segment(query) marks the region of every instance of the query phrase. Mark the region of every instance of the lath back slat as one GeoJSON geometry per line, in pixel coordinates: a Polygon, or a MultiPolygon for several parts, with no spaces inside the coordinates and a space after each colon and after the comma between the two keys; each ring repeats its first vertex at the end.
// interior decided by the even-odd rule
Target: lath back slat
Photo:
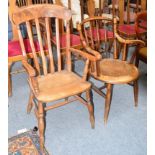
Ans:
{"type": "Polygon", "coordinates": [[[93,22],[90,21],[90,25],[89,32],[91,42],[91,46],[94,50],[94,46],[93,35],[93,29],[92,25],[93,27],[93,22]]]}
{"type": "Polygon", "coordinates": [[[57,51],[58,65],[58,71],[61,71],[61,59],[60,46],[60,42],[59,29],[59,19],[57,18],[55,19],[56,27],[56,41],[57,51]]]}
{"type": "Polygon", "coordinates": [[[36,28],[38,37],[38,39],[40,47],[41,57],[43,65],[42,63],[43,67],[43,70],[45,76],[47,73],[47,64],[45,54],[44,52],[42,39],[40,30],[39,19],[35,19],[36,28]]]}
{"type": "Polygon", "coordinates": [[[98,49],[100,45],[100,41],[99,30],[99,23],[98,22],[100,21],[96,20],[95,22],[96,26],[95,24],[96,29],[97,41],[96,40],[97,44],[96,42],[96,48],[98,49]]]}
{"type": "Polygon", "coordinates": [[[52,53],[51,40],[51,35],[50,31],[51,33],[50,27],[49,18],[45,18],[46,29],[47,35],[47,42],[49,53],[50,65],[49,63],[50,68],[50,72],[53,73],[55,70],[54,66],[53,53],[52,55],[53,51],[52,53]]]}
{"type": "Polygon", "coordinates": [[[71,66],[72,68],[71,61],[71,55],[69,50],[70,44],[70,24],[68,20],[66,23],[66,38],[67,42],[66,47],[66,51],[67,63],[67,67],[68,71],[71,71],[72,70],[71,66]]]}
{"type": "Polygon", "coordinates": [[[26,23],[26,24],[28,35],[30,42],[31,47],[33,55],[34,63],[37,70],[40,75],[40,69],[37,56],[36,51],[34,44],[32,31],[31,26],[29,21],[27,22],[26,23]]]}
{"type": "Polygon", "coordinates": [[[24,43],[21,32],[19,28],[20,24],[26,23],[26,26],[29,40],[34,60],[35,66],[39,74],[47,75],[49,73],[47,72],[53,73],[56,71],[54,65],[54,61],[58,63],[58,71],[62,70],[60,47],[59,24],[59,19],[61,19],[65,20],[67,24],[66,27],[66,32],[67,36],[66,41],[67,52],[66,50],[67,64],[68,70],[71,70],[71,58],[69,50],[70,45],[70,41],[69,30],[70,32],[69,25],[69,21],[71,18],[71,11],[64,7],[56,5],[46,4],[41,4],[43,5],[37,4],[39,5],[33,5],[19,9],[18,11],[13,14],[13,20],[14,24],[18,27],[18,30],[21,48],[22,48],[23,55],[26,59],[26,51],[24,45],[24,43]],[[57,60],[54,59],[51,40],[52,31],[50,25],[50,18],[54,18],[56,22],[56,31],[55,31],[57,50],[57,60]],[[31,23],[33,23],[33,28],[36,28],[37,36],[33,36],[33,31],[31,28],[31,23]],[[42,62],[43,73],[42,74],[41,69],[39,69],[39,63],[42,62]],[[39,22],[41,18],[43,23],[44,21],[44,25],[43,27],[41,22],[40,24],[39,22]],[[40,60],[37,56],[37,53],[35,52],[39,52],[40,60]],[[46,68],[48,63],[50,67],[49,66],[50,69],[46,68]],[[46,55],[48,52],[48,57],[49,59],[47,59],[46,55]]]}

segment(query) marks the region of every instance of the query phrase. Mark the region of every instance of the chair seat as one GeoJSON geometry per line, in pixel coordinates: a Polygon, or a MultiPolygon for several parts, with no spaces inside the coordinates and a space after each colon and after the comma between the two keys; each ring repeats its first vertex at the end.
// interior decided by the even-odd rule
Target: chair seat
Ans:
{"type": "MultiPolygon", "coordinates": [[[[119,25],[118,30],[120,33],[125,35],[132,36],[136,36],[136,34],[135,25],[131,24],[132,25],[124,24],[123,25],[119,25]]],[[[141,34],[146,32],[146,30],[142,28],[139,28],[139,33],[141,33],[141,34]]]]}
{"type": "Polygon", "coordinates": [[[103,59],[100,61],[99,76],[97,78],[105,82],[113,84],[127,83],[132,81],[138,78],[139,74],[139,72],[137,68],[137,67],[132,64],[130,64],[125,61],[118,60],[114,59],[103,59]]]}
{"type": "MultiPolygon", "coordinates": [[[[80,36],[78,35],[70,34],[70,46],[73,47],[80,46],[81,45],[80,36]]],[[[66,35],[64,34],[60,36],[60,48],[62,49],[66,48],[66,35]]],[[[56,37],[53,37],[52,41],[56,44],[56,37]]]]}
{"type": "MultiPolygon", "coordinates": [[[[103,40],[103,42],[106,38],[107,36],[107,39],[113,39],[114,36],[112,31],[110,31],[103,29],[99,29],[99,40],[103,40]]],[[[98,37],[97,34],[97,29],[92,29],[93,39],[95,41],[96,41],[98,37]]],[[[90,32],[91,31],[87,30],[88,34],[88,36],[90,36],[90,32]]]]}
{"type": "Polygon", "coordinates": [[[147,47],[142,47],[144,48],[140,48],[138,52],[139,55],[145,58],[147,58],[147,47]]]}
{"type": "MultiPolygon", "coordinates": [[[[22,52],[19,41],[17,40],[15,41],[9,41],[8,44],[8,57],[10,57],[22,55],[22,52]]],[[[24,39],[24,43],[26,50],[25,48],[26,52],[27,53],[31,53],[32,52],[29,40],[28,39],[24,39]]],[[[36,41],[34,41],[34,45],[37,52],[38,51],[40,50],[39,45],[40,44],[36,41]]]]}
{"type": "Polygon", "coordinates": [[[59,72],[55,72],[54,74],[48,74],[47,76],[39,77],[37,78],[39,87],[39,94],[35,97],[40,101],[45,102],[49,102],[57,100],[71,96],[77,94],[82,93],[82,92],[87,90],[90,89],[91,85],[90,83],[82,80],[82,78],[72,72],[69,72],[65,70],[59,72]]]}

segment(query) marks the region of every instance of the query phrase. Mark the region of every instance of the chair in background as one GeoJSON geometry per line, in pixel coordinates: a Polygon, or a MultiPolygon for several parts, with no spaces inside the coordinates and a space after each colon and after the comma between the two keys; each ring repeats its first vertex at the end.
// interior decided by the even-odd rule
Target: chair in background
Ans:
{"type": "MultiPolygon", "coordinates": [[[[140,11],[142,11],[147,8],[143,5],[145,4],[147,4],[143,2],[147,0],[145,0],[141,1],[141,10],[139,8],[137,4],[136,6],[138,7],[134,9],[137,11],[133,11],[130,6],[130,0],[127,1],[127,3],[125,3],[125,0],[119,0],[119,4],[118,2],[119,8],[118,6],[119,14],[118,12],[119,19],[119,23],[118,30],[119,34],[128,39],[131,38],[131,39],[136,38],[136,32],[134,24],[136,16],[139,10],[140,11]]],[[[140,28],[138,32],[142,34],[146,32],[146,30],[142,28],[140,28]]],[[[113,14],[114,13],[117,11],[113,10],[113,14]]],[[[113,0],[113,6],[115,5],[113,0]]],[[[113,9],[115,9],[114,6],[113,9]]]]}
{"type": "Polygon", "coordinates": [[[145,42],[145,46],[140,46],[136,49],[139,51],[136,51],[136,59],[135,63],[137,67],[139,66],[139,62],[140,60],[146,63],[147,63],[147,11],[144,11],[139,13],[138,12],[137,17],[135,23],[135,27],[137,35],[137,38],[143,40],[145,42]],[[141,28],[146,29],[146,33],[144,34],[143,35],[139,33],[139,29],[141,28]]]}
{"type": "MultiPolygon", "coordinates": [[[[126,54],[127,50],[126,49],[127,45],[132,44],[143,44],[143,41],[139,40],[130,40],[124,39],[118,35],[116,28],[116,19],[115,17],[114,24],[114,32],[115,30],[114,37],[115,35],[114,44],[114,59],[110,58],[104,58],[97,61],[94,63],[93,61],[91,64],[89,73],[91,78],[92,77],[98,80],[103,82],[106,84],[99,88],[93,84],[92,88],[95,91],[100,95],[105,98],[105,103],[104,120],[105,124],[107,122],[110,109],[112,94],[112,89],[114,84],[129,84],[133,86],[134,90],[134,94],[135,106],[139,105],[138,104],[138,81],[139,72],[137,68],[134,64],[129,63],[125,60],[127,59],[126,54]],[[118,58],[118,53],[116,43],[117,40],[123,45],[122,58],[120,61],[118,58]],[[105,89],[106,87],[106,93],[105,93],[101,90],[105,89]]],[[[91,46],[92,43],[92,45],[94,44],[92,39],[89,39],[90,42],[91,40],[91,44],[89,43],[84,30],[83,32],[84,27],[84,23],[83,22],[80,24],[78,24],[78,28],[83,45],[85,49],[89,49],[89,53],[93,54],[94,56],[98,57],[99,51],[93,51],[95,50],[95,46],[91,46]]]]}
{"type": "Polygon", "coordinates": [[[28,114],[34,105],[35,109],[35,113],[38,120],[38,124],[40,141],[41,150],[45,149],[44,148],[44,143],[45,121],[45,112],[52,109],[65,105],[76,100],[81,101],[88,109],[90,117],[91,126],[94,128],[94,112],[93,107],[90,96],[90,92],[91,84],[86,81],[88,72],[89,62],[91,61],[93,62],[97,60],[97,58],[80,50],[76,49],[70,47],[70,34],[69,21],[71,18],[71,11],[64,7],[57,5],[42,4],[44,5],[32,5],[28,7],[23,8],[13,14],[13,20],[17,27],[19,36],[20,44],[22,51],[23,56],[22,63],[28,74],[28,80],[30,87],[31,92],[27,109],[28,114]],[[65,69],[61,69],[63,65],[61,59],[59,32],[59,19],[62,19],[66,21],[66,62],[65,69]],[[28,63],[27,58],[26,52],[23,39],[18,25],[25,23],[32,50],[33,58],[34,62],[34,66],[32,66],[28,63]],[[71,54],[80,55],[85,59],[85,65],[83,75],[82,77],[79,76],[72,71],[71,58],[71,54]],[[55,29],[56,35],[56,52],[52,50],[51,43],[51,36],[49,24],[49,18],[54,18],[56,24],[55,29]],[[46,43],[44,40],[45,38],[41,36],[39,21],[40,16],[45,21],[46,43]],[[39,62],[36,55],[36,51],[34,47],[34,40],[38,40],[39,44],[40,52],[40,60],[39,62]],[[29,22],[33,19],[36,26],[37,36],[33,37],[29,22]],[[86,91],[86,101],[79,95],[86,91]],[[51,105],[49,104],[53,101],[61,101],[51,105]],[[48,52],[48,57],[43,53],[48,52]],[[54,54],[56,53],[57,57],[55,59],[54,54]],[[46,50],[42,47],[47,46],[46,50]],[[42,64],[42,68],[40,68],[40,63],[42,64]],[[53,65],[56,63],[58,65],[53,65]],[[46,106],[43,105],[46,104],[46,106]]]}

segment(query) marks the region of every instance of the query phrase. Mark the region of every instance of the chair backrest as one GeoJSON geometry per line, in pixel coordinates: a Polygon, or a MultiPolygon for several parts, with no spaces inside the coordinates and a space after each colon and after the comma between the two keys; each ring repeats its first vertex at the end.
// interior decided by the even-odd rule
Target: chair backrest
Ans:
{"type": "Polygon", "coordinates": [[[105,52],[107,52],[108,46],[108,38],[111,34],[111,39],[113,36],[113,28],[111,22],[112,24],[112,19],[105,17],[98,16],[94,16],[83,20],[80,24],[77,24],[77,28],[80,33],[80,37],[82,41],[82,43],[86,45],[91,47],[94,50],[96,50],[102,53],[105,52]]]}
{"type": "Polygon", "coordinates": [[[9,13],[9,18],[11,22],[12,28],[13,37],[12,40],[18,40],[18,34],[14,24],[13,24],[12,20],[12,16],[13,12],[14,12],[18,9],[22,7],[31,5],[32,4],[36,4],[51,3],[52,5],[53,1],[51,0],[9,0],[9,11],[8,9],[9,13]]]}
{"type": "Polygon", "coordinates": [[[71,71],[71,58],[69,50],[70,44],[70,35],[69,20],[71,19],[71,15],[72,15],[71,11],[61,6],[48,4],[40,4],[36,5],[30,5],[30,6],[19,9],[18,11],[13,13],[13,19],[12,19],[17,28],[19,37],[20,45],[22,50],[23,58],[27,59],[26,51],[25,50],[25,46],[21,32],[20,28],[19,28],[21,24],[25,24],[27,31],[28,37],[32,51],[34,62],[35,67],[37,71],[38,75],[45,75],[49,73],[53,73],[56,71],[60,71],[62,70],[62,66],[60,48],[60,43],[59,34],[60,36],[59,29],[59,19],[63,19],[66,23],[66,61],[67,65],[66,66],[67,70],[71,71]],[[50,30],[51,32],[49,20],[51,19],[51,18],[55,20],[56,25],[55,27],[56,45],[56,52],[54,50],[54,53],[51,44],[51,35],[50,30]],[[41,29],[40,31],[41,25],[40,27],[39,21],[40,17],[44,21],[45,25],[45,29],[44,31],[46,35],[41,36],[41,29]],[[30,24],[33,20],[34,26],[35,24],[37,36],[34,36],[31,28],[30,24]],[[38,45],[40,50],[39,55],[40,53],[40,59],[39,61],[37,55],[36,50],[36,46],[35,42],[38,41],[38,45]],[[44,53],[47,52],[48,56],[48,60],[44,53]],[[57,62],[57,68],[53,65],[57,62]],[[56,58],[55,59],[53,58],[56,54],[56,58]],[[40,67],[40,62],[42,65],[42,67],[40,67]]]}

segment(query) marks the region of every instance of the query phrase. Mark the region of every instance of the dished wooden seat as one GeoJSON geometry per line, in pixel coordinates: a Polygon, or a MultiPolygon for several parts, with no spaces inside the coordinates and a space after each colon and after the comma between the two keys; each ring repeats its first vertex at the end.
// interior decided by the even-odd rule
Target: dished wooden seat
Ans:
{"type": "Polygon", "coordinates": [[[99,79],[106,82],[114,84],[121,83],[128,83],[137,79],[139,75],[139,71],[138,71],[137,67],[134,66],[136,65],[130,64],[128,62],[115,59],[103,59],[99,62],[99,66],[98,71],[99,69],[98,75],[98,79],[99,79]]]}
{"type": "Polygon", "coordinates": [[[90,89],[91,85],[91,84],[86,81],[85,81],[80,77],[74,73],[73,72],[69,72],[65,70],[64,70],[60,72],[56,72],[53,74],[49,74],[43,77],[37,77],[39,89],[40,90],[38,95],[36,97],[39,101],[50,102],[56,100],[57,100],[68,97],[72,95],[76,95],[78,93],[82,93],[82,92],[87,90],[90,89]]]}

